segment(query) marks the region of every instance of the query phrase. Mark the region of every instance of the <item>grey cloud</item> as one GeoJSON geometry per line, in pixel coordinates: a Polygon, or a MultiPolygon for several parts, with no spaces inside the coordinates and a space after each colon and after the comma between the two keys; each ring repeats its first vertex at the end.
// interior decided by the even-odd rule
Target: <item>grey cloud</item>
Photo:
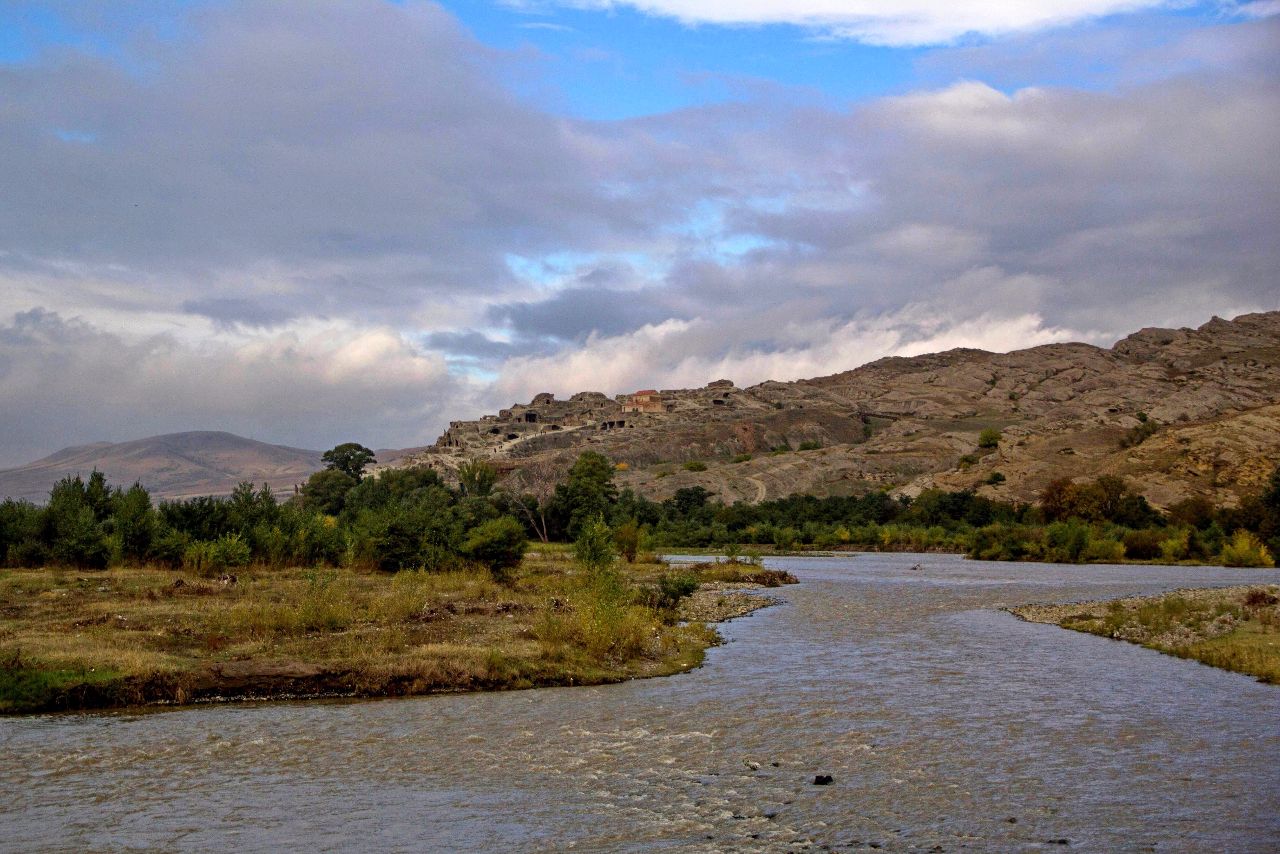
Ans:
{"type": "Polygon", "coordinates": [[[424,343],[428,348],[445,352],[451,356],[491,363],[495,363],[506,357],[518,354],[521,350],[511,343],[495,340],[474,330],[429,333],[424,338],[424,343]]]}
{"type": "Polygon", "coordinates": [[[268,4],[231,3],[194,11],[181,40],[134,45],[128,69],[108,58],[64,52],[0,69],[0,90],[6,102],[0,153],[7,165],[0,183],[0,247],[23,257],[75,260],[114,269],[181,274],[207,287],[211,271],[255,272],[256,265],[279,264],[304,287],[344,297],[344,282],[327,275],[327,266],[372,263],[385,293],[373,303],[390,313],[435,294],[493,291],[511,283],[501,252],[537,252],[577,240],[599,239],[633,219],[624,206],[601,195],[563,122],[519,104],[485,68],[505,61],[469,37],[435,4],[411,3],[404,7],[370,0],[317,7],[300,1],[268,4]],[[84,135],[89,142],[61,138],[65,130],[84,135]]]}
{"type": "Polygon", "coordinates": [[[240,324],[257,327],[270,327],[279,325],[295,317],[293,312],[249,299],[229,297],[214,297],[210,298],[184,301],[181,306],[182,311],[203,316],[225,325],[240,324]]]}
{"type": "Polygon", "coordinates": [[[615,335],[683,314],[659,290],[630,291],[588,286],[579,286],[559,290],[551,297],[542,301],[506,303],[489,308],[489,319],[494,323],[508,325],[523,338],[551,338],[566,342],[583,342],[590,334],[615,335]]]}
{"type": "Polygon", "coordinates": [[[450,400],[464,410],[472,408],[470,391],[445,373],[443,364],[381,334],[328,332],[312,337],[290,335],[249,346],[189,346],[165,335],[128,340],[87,323],[35,308],[0,324],[0,436],[0,466],[18,465],[67,445],[102,440],[118,441],[157,433],[196,429],[222,429],[292,446],[322,448],[356,437],[369,446],[405,446],[432,441],[453,413],[442,411],[435,401],[450,400]]]}

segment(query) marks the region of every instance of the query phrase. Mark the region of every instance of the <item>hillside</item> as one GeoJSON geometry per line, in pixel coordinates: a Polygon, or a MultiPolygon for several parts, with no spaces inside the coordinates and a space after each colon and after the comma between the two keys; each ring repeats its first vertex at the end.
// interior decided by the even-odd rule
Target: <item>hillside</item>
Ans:
{"type": "Polygon", "coordinates": [[[150,490],[154,499],[228,494],[240,480],[247,480],[259,485],[267,482],[277,493],[288,494],[311,473],[321,468],[320,452],[263,443],[224,432],[200,431],[161,435],[122,443],[101,442],[64,449],[31,464],[0,471],[0,496],[44,502],[54,482],[68,475],[88,476],[95,468],[105,474],[112,485],[127,486],[137,480],[150,490]]]}
{"type": "Polygon", "coordinates": [[[426,463],[450,474],[464,459],[489,458],[508,476],[531,481],[533,471],[563,469],[581,450],[597,450],[623,465],[619,483],[659,500],[686,486],[702,486],[728,500],[758,501],[798,492],[839,495],[885,488],[909,495],[930,487],[975,488],[996,498],[1029,500],[1052,478],[1120,474],[1133,480],[1154,503],[1165,506],[1193,494],[1229,503],[1258,487],[1280,459],[1280,311],[1213,320],[1196,329],[1142,329],[1107,349],[1078,343],[1048,345],[1001,354],[965,349],[908,358],[888,358],[830,376],[792,382],[767,382],[741,390],[725,379],[699,389],[647,390],[614,398],[588,391],[561,402],[548,393],[475,421],[456,422],[425,452],[404,456],[398,464],[426,463]],[[998,448],[978,449],[978,434],[987,427],[1002,431],[998,448]],[[687,471],[683,462],[703,462],[706,471],[687,471]]]}

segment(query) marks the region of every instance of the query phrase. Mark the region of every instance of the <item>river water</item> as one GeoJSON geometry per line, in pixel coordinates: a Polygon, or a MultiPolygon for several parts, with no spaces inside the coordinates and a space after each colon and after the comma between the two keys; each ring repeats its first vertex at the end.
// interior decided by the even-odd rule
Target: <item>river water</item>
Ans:
{"type": "Polygon", "coordinates": [[[211,706],[157,712],[51,716],[0,720],[0,849],[7,851],[170,850],[633,851],[886,850],[1278,851],[1280,841],[1280,688],[1115,641],[1021,621],[996,609],[1002,604],[1106,598],[1192,585],[1238,584],[1261,578],[1256,570],[979,563],[935,554],[770,560],[803,582],[774,592],[784,603],[721,627],[729,643],[710,652],[704,668],[674,677],[609,686],[375,701],[211,706]],[[815,774],[831,774],[832,785],[813,786],[815,774]]]}

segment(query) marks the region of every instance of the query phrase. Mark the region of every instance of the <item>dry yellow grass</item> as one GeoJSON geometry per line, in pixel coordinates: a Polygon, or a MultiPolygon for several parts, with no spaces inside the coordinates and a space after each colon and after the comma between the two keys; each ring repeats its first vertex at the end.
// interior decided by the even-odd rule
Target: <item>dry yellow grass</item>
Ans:
{"type": "MultiPolygon", "coordinates": [[[[509,585],[498,584],[483,570],[441,573],[407,572],[394,575],[330,568],[248,572],[221,582],[171,570],[141,567],[92,572],[11,569],[0,574],[0,711],[86,707],[223,698],[311,695],[384,695],[614,681],[635,676],[678,672],[696,664],[716,635],[701,626],[676,626],[670,614],[630,601],[597,603],[583,573],[558,549],[530,556],[509,585]]],[[[628,587],[657,578],[665,569],[656,563],[623,568],[628,587]]]]}

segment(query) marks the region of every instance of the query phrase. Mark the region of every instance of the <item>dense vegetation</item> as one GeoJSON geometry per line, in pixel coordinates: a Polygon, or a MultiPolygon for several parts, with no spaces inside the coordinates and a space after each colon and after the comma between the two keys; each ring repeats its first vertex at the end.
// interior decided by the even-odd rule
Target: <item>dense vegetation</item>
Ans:
{"type": "Polygon", "coordinates": [[[583,453],[569,470],[539,492],[499,489],[497,472],[484,461],[464,465],[453,487],[428,467],[389,470],[368,478],[363,473],[373,454],[351,442],[325,454],[330,467],[313,475],[293,499],[280,504],[268,489],[242,483],[230,497],[153,503],[143,487],[112,488],[99,473],[60,480],[45,507],[14,501],[0,503],[0,560],[6,566],[62,565],[89,568],[144,563],[218,574],[251,564],[270,567],[328,565],[392,571],[403,569],[452,570],[475,564],[486,567],[501,581],[519,563],[528,539],[575,541],[598,519],[612,527],[616,547],[628,559],[653,548],[764,546],[782,550],[847,548],[957,551],[979,559],[1065,562],[1194,561],[1270,567],[1280,548],[1280,467],[1260,493],[1229,509],[1192,497],[1161,513],[1121,478],[1105,476],[1088,483],[1051,482],[1033,504],[991,500],[972,491],[927,491],[912,500],[876,492],[857,497],[794,496],[753,505],[721,503],[701,487],[683,488],[661,503],[616,488],[612,462],[596,452],[583,453]]]}

